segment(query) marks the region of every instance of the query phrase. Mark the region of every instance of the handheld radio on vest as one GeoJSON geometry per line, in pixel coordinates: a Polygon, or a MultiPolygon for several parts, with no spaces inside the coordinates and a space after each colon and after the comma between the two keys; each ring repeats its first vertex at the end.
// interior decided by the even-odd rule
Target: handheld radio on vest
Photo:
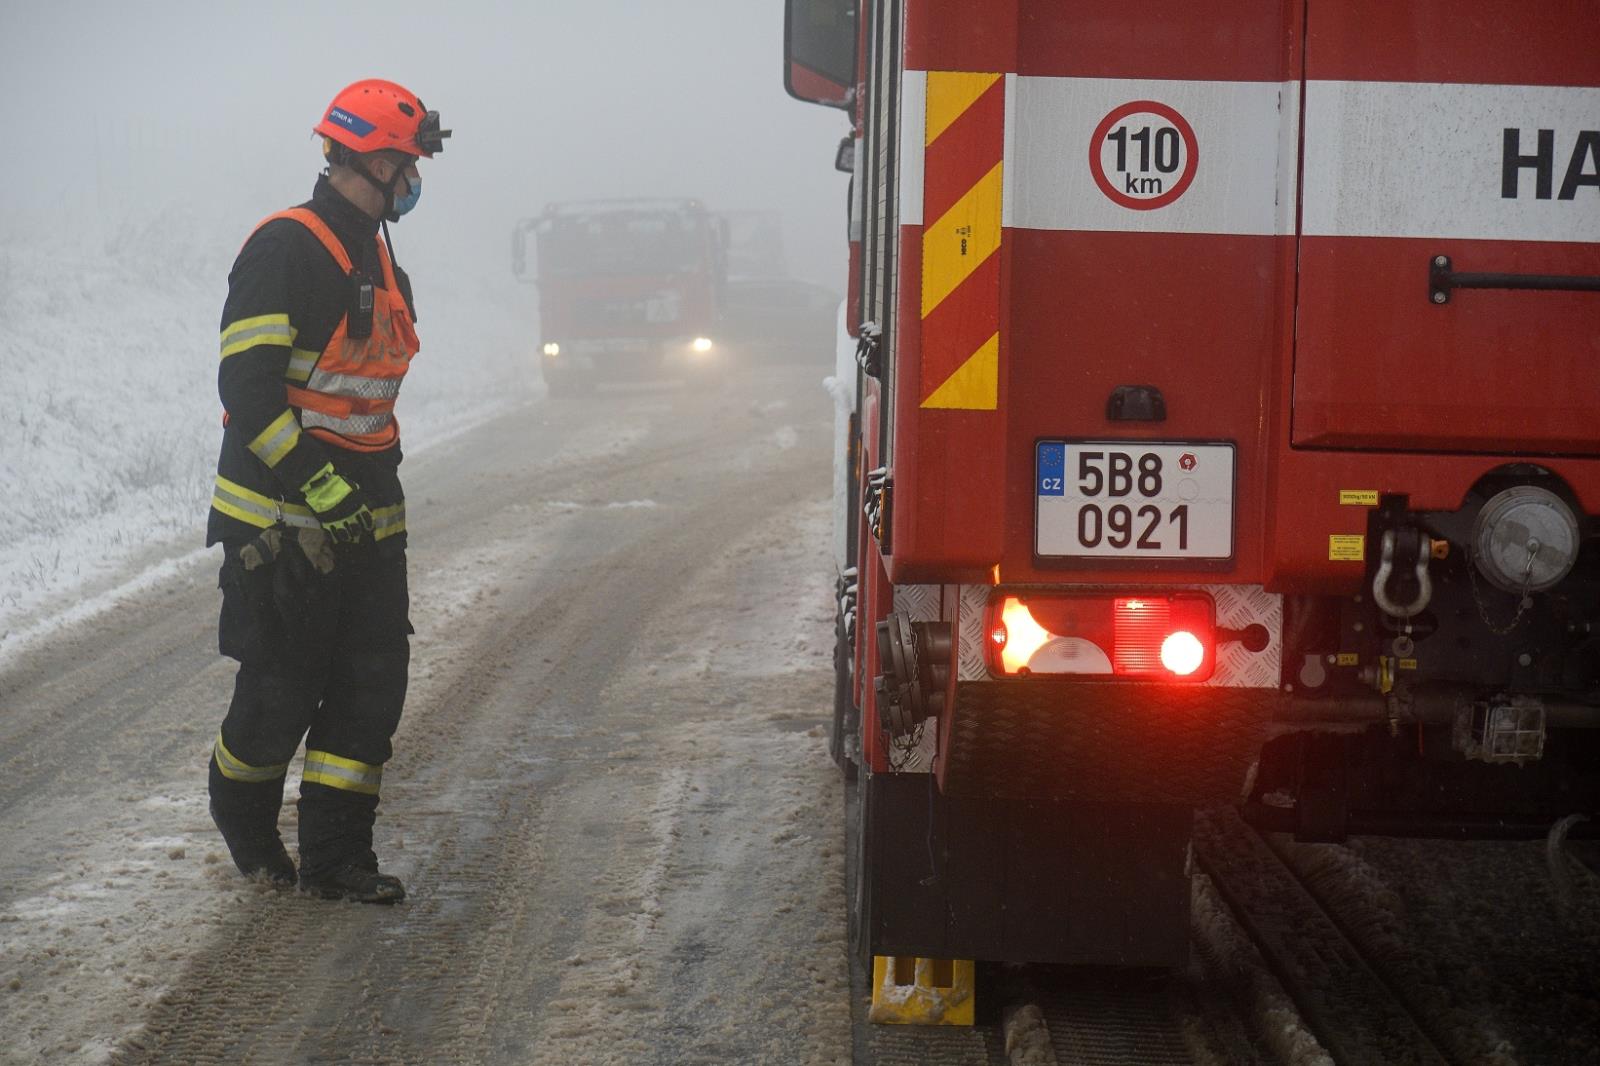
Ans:
{"type": "Polygon", "coordinates": [[[371,336],[373,323],[374,293],[373,282],[357,269],[350,273],[351,289],[349,304],[347,312],[347,336],[353,339],[364,339],[371,336]]]}

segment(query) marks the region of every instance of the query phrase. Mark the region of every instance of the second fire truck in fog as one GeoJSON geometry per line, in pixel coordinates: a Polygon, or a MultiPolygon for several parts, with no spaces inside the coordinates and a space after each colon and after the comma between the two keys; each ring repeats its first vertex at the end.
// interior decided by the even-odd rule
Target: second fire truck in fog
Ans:
{"type": "Polygon", "coordinates": [[[596,383],[691,377],[715,371],[721,360],[716,335],[726,275],[724,230],[719,221],[696,200],[619,200],[551,204],[539,217],[520,222],[513,235],[513,264],[518,277],[529,278],[527,244],[529,235],[536,237],[536,274],[542,335],[540,353],[543,376],[553,395],[591,387],[596,383]]]}

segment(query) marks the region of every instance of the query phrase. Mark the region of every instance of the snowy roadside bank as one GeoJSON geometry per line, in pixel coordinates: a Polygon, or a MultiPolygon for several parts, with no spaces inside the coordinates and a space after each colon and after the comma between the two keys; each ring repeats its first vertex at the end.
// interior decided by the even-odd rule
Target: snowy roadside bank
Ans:
{"type": "MultiPolygon", "coordinates": [[[[6,416],[0,423],[0,537],[0,668],[16,653],[173,573],[212,559],[201,548],[222,421],[215,388],[217,324],[232,248],[168,218],[169,228],[106,242],[104,254],[44,244],[0,243],[0,379],[5,381],[6,416]]],[[[460,275],[434,277],[425,263],[416,269],[423,348],[398,407],[408,455],[440,445],[469,427],[543,394],[539,374],[524,356],[532,320],[530,292],[510,282],[490,283],[460,275]]]]}

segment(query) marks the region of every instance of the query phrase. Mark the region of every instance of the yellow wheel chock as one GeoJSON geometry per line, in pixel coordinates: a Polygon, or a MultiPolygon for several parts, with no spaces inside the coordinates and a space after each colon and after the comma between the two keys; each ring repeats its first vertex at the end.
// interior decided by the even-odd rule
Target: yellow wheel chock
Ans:
{"type": "Polygon", "coordinates": [[[973,1026],[975,1009],[975,966],[972,960],[943,960],[906,956],[874,956],[872,999],[867,1018],[873,1024],[973,1026]]]}

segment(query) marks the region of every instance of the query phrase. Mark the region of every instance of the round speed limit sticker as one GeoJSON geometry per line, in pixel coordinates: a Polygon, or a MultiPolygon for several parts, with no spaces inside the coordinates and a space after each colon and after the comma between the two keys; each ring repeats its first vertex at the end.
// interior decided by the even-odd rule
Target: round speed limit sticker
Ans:
{"type": "Polygon", "coordinates": [[[1178,111],[1154,100],[1131,101],[1112,110],[1098,125],[1089,144],[1089,167],[1098,186],[1107,197],[1121,206],[1137,210],[1149,210],[1165,206],[1180,198],[1194,180],[1199,160],[1198,143],[1192,127],[1178,111]]]}

